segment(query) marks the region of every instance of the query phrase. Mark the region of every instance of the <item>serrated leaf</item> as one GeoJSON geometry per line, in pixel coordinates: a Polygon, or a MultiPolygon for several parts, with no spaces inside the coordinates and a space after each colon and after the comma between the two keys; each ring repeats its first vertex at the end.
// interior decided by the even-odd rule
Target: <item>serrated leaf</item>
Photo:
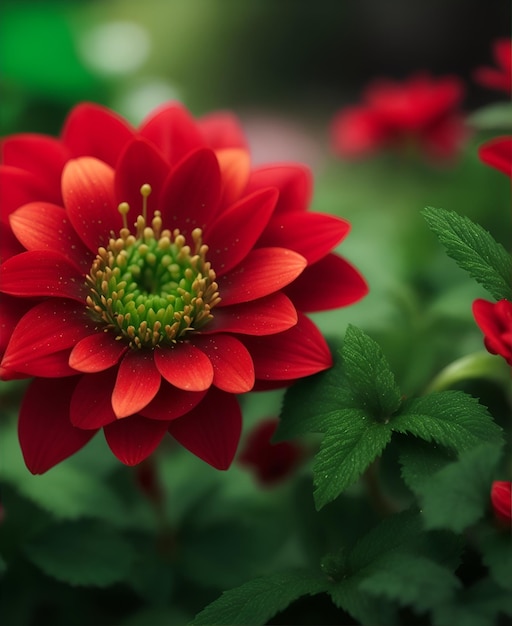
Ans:
{"type": "Polygon", "coordinates": [[[329,590],[330,582],[324,577],[312,575],[309,571],[295,569],[252,580],[236,588],[225,592],[215,601],[209,605],[195,617],[190,626],[240,625],[259,626],[264,624],[277,613],[287,607],[293,601],[304,595],[313,595],[329,590]]]}
{"type": "Polygon", "coordinates": [[[363,592],[361,588],[361,581],[364,579],[362,575],[356,575],[343,580],[335,585],[329,593],[334,604],[348,613],[356,620],[362,624],[377,624],[380,626],[395,626],[397,623],[397,608],[385,598],[377,598],[363,592]]]}
{"type": "Polygon", "coordinates": [[[433,608],[433,626],[452,626],[456,624],[467,626],[488,626],[501,623],[497,618],[500,613],[512,616],[512,595],[507,591],[498,587],[491,579],[484,579],[467,588],[460,591],[452,601],[433,608]]]}
{"type": "Polygon", "coordinates": [[[426,529],[443,528],[456,532],[460,532],[483,517],[489,503],[490,492],[493,476],[500,460],[500,447],[485,444],[461,454],[459,460],[446,466],[438,472],[426,483],[420,489],[420,497],[424,517],[424,521],[426,529]]]}
{"type": "Polygon", "coordinates": [[[344,373],[348,380],[351,394],[354,402],[353,406],[362,410],[379,421],[385,421],[399,408],[401,401],[401,393],[396,383],[395,378],[379,345],[359,328],[349,324],[345,336],[341,352],[344,373]]]}
{"type": "Polygon", "coordinates": [[[338,410],[335,426],[333,423],[322,441],[320,449],[315,458],[313,469],[315,489],[314,495],[316,508],[320,509],[335,498],[345,489],[358,479],[364,471],[381,453],[391,438],[391,429],[386,425],[373,422],[360,410],[352,409],[338,410]]]}
{"type": "Polygon", "coordinates": [[[489,569],[491,576],[498,585],[512,592],[512,544],[510,530],[503,528],[494,528],[484,527],[482,528],[477,528],[475,532],[478,546],[482,554],[482,559],[484,563],[489,569]]]}
{"type": "Polygon", "coordinates": [[[108,527],[83,521],[81,522],[55,525],[36,536],[24,546],[25,556],[47,574],[61,581],[78,586],[86,586],[105,587],[129,578],[135,555],[131,546],[119,533],[108,527]]]}
{"type": "Polygon", "coordinates": [[[382,596],[403,606],[410,606],[420,612],[425,612],[446,601],[453,596],[455,590],[462,585],[450,570],[427,558],[418,554],[394,553],[379,562],[379,569],[365,578],[360,585],[361,590],[376,596],[382,596]]]}
{"type": "Polygon", "coordinates": [[[460,452],[471,448],[483,442],[500,444],[502,440],[502,432],[500,427],[496,425],[486,408],[470,395],[457,391],[445,391],[430,394],[426,396],[411,400],[404,404],[400,413],[394,417],[390,423],[391,428],[396,432],[409,433],[428,441],[433,441],[460,452]]]}
{"type": "Polygon", "coordinates": [[[449,256],[454,259],[459,266],[466,271],[490,293],[496,300],[507,299],[512,300],[512,290],[510,278],[512,274],[512,259],[503,246],[496,241],[489,232],[466,217],[451,211],[427,207],[422,212],[431,229],[436,233],[439,239],[446,249],[449,256]]]}

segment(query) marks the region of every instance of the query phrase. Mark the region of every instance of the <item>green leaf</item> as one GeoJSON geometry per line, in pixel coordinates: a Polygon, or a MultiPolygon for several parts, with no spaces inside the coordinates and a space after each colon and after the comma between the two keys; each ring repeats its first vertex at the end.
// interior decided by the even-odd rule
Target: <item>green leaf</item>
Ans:
{"type": "Polygon", "coordinates": [[[24,547],[25,556],[47,574],[70,585],[104,587],[128,579],[135,556],[131,546],[117,531],[97,523],[81,521],[81,522],[55,525],[36,536],[24,547]]]}
{"type": "Polygon", "coordinates": [[[362,624],[377,624],[380,626],[394,626],[398,623],[396,606],[388,601],[386,598],[378,598],[365,593],[361,588],[361,583],[364,578],[364,574],[356,574],[345,579],[338,583],[329,593],[334,604],[348,613],[356,620],[362,624]]]}
{"type": "Polygon", "coordinates": [[[475,528],[476,541],[481,552],[483,562],[487,566],[492,577],[499,586],[512,591],[512,544],[510,530],[503,528],[496,528],[487,526],[483,527],[475,528]]]}
{"type": "Polygon", "coordinates": [[[467,121],[472,125],[481,130],[496,130],[502,131],[505,129],[512,129],[512,105],[509,101],[486,106],[476,111],[467,117],[467,121]]]}
{"type": "Polygon", "coordinates": [[[512,259],[503,246],[494,240],[489,232],[466,217],[450,211],[427,207],[422,212],[431,229],[436,233],[446,249],[449,256],[453,258],[460,267],[466,271],[490,293],[496,300],[507,299],[512,300],[512,290],[510,278],[512,274],[512,259]]]}
{"type": "Polygon", "coordinates": [[[501,613],[512,616],[512,595],[507,591],[499,587],[491,579],[483,579],[468,588],[462,590],[455,596],[454,601],[439,605],[433,609],[433,626],[451,626],[455,625],[474,626],[490,626],[501,623],[507,623],[499,621],[498,616],[501,613]]]}
{"type": "Polygon", "coordinates": [[[438,472],[419,489],[426,529],[441,528],[449,529],[455,532],[460,532],[483,517],[489,503],[491,485],[494,474],[500,460],[500,448],[489,444],[485,444],[461,454],[459,460],[446,466],[438,472]]]}
{"type": "Polygon", "coordinates": [[[470,395],[457,391],[444,391],[411,400],[404,404],[399,415],[394,416],[390,425],[395,432],[410,433],[427,441],[433,441],[460,452],[485,442],[500,444],[502,440],[502,429],[494,423],[486,408],[470,395]]]}
{"type": "Polygon", "coordinates": [[[290,570],[252,580],[236,588],[225,592],[215,601],[198,614],[192,622],[191,626],[239,625],[239,624],[259,626],[264,624],[277,613],[286,608],[295,600],[307,594],[313,595],[329,590],[330,582],[322,576],[314,575],[307,571],[295,570],[290,570]]]}
{"type": "Polygon", "coordinates": [[[399,460],[401,467],[401,474],[406,485],[415,493],[436,473],[456,458],[455,453],[445,448],[414,438],[408,438],[408,440],[402,442],[399,456],[399,460]]]}
{"type": "Polygon", "coordinates": [[[389,365],[379,345],[361,330],[350,324],[346,332],[341,352],[344,373],[348,380],[348,385],[353,398],[353,406],[362,410],[379,421],[387,421],[392,414],[397,410],[401,402],[401,394],[389,365]]]}
{"type": "Polygon", "coordinates": [[[358,479],[362,473],[383,450],[391,438],[391,429],[386,425],[373,422],[360,410],[348,409],[338,411],[336,422],[330,428],[323,440],[313,466],[314,482],[316,489],[314,493],[316,508],[320,509],[335,498],[345,489],[358,479]]]}
{"type": "Polygon", "coordinates": [[[395,553],[387,556],[385,560],[379,561],[379,569],[365,578],[360,585],[361,590],[376,596],[382,596],[403,606],[410,606],[420,612],[425,612],[447,601],[461,585],[460,581],[449,570],[428,558],[415,554],[395,553]]]}

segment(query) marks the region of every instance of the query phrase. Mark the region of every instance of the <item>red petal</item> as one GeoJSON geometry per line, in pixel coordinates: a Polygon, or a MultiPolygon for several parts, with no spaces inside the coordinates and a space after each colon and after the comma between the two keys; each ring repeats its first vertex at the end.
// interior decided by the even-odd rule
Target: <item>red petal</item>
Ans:
{"type": "Polygon", "coordinates": [[[164,436],[167,430],[168,423],[144,418],[137,415],[134,415],[103,427],[105,438],[110,448],[114,454],[120,461],[126,465],[132,466],[136,465],[145,459],[157,448],[164,436]]]}
{"type": "Polygon", "coordinates": [[[112,408],[111,397],[116,378],[116,368],[101,373],[84,375],[80,379],[71,399],[70,408],[70,420],[73,425],[86,430],[93,429],[97,429],[117,420],[116,416],[112,408]]]}
{"type": "Polygon", "coordinates": [[[16,238],[11,230],[2,229],[2,234],[0,238],[0,263],[4,262],[8,259],[21,253],[25,250],[24,248],[16,238]]]}
{"type": "Polygon", "coordinates": [[[16,325],[20,320],[37,302],[27,299],[22,299],[3,294],[1,297],[0,318],[0,355],[2,355],[10,339],[16,325]]]}
{"type": "Polygon", "coordinates": [[[129,350],[121,362],[119,368],[114,390],[112,396],[112,406],[117,418],[123,418],[137,413],[151,402],[158,392],[161,381],[161,377],[154,363],[152,351],[129,350]]]}
{"type": "Polygon", "coordinates": [[[182,390],[175,387],[163,380],[159,391],[157,395],[145,408],[140,411],[140,414],[151,419],[164,420],[168,421],[180,417],[188,412],[198,404],[206,394],[206,391],[196,392],[191,392],[182,390]]]}
{"type": "Polygon", "coordinates": [[[60,179],[63,168],[70,155],[66,147],[58,140],[45,135],[31,134],[19,134],[7,138],[2,142],[3,162],[7,165],[17,167],[31,173],[44,183],[50,196],[54,197],[55,202],[61,202],[60,185],[60,179]]]}
{"type": "Polygon", "coordinates": [[[64,254],[78,269],[82,269],[88,272],[92,263],[93,258],[90,252],[84,245],[76,233],[62,207],[53,204],[41,202],[34,202],[25,205],[11,214],[10,219],[11,228],[18,239],[27,250],[48,250],[64,254]]]}
{"type": "Polygon", "coordinates": [[[245,197],[233,205],[218,218],[205,232],[205,241],[209,247],[208,258],[211,262],[217,276],[221,276],[241,262],[251,250],[266,226],[274,209],[278,196],[276,189],[263,189],[245,197]]]}
{"type": "Polygon", "coordinates": [[[213,367],[211,362],[204,352],[187,342],[178,342],[172,346],[167,346],[160,349],[155,349],[154,354],[155,363],[160,373],[171,385],[187,391],[203,391],[207,389],[211,386],[213,379],[213,367]]]}
{"type": "Polygon", "coordinates": [[[87,288],[84,277],[72,263],[62,254],[58,252],[37,250],[25,252],[10,258],[0,268],[0,279],[1,291],[11,295],[32,297],[43,296],[70,298],[84,303],[87,292],[87,288]]]}
{"type": "Polygon", "coordinates": [[[332,123],[331,130],[332,146],[335,153],[341,157],[350,158],[359,158],[367,156],[379,148],[388,138],[389,130],[374,112],[363,107],[348,107],[339,112],[335,117],[332,123]]]}
{"type": "Polygon", "coordinates": [[[304,312],[323,311],[351,305],[364,297],[368,292],[368,285],[359,272],[343,258],[333,254],[329,254],[318,262],[306,268],[302,274],[290,285],[285,288],[285,292],[292,300],[297,308],[304,312]]]}
{"type": "Polygon", "coordinates": [[[175,164],[190,151],[206,145],[193,119],[185,108],[179,104],[173,103],[165,106],[151,114],[143,123],[140,129],[140,134],[154,144],[171,164],[175,164]]]}
{"type": "Polygon", "coordinates": [[[221,172],[222,185],[221,200],[220,202],[221,206],[228,206],[240,198],[246,187],[250,173],[250,158],[249,154],[246,150],[238,149],[224,149],[215,151],[221,172]]]}
{"type": "Polygon", "coordinates": [[[207,145],[215,149],[234,148],[240,148],[246,150],[248,148],[244,133],[237,117],[229,112],[217,112],[205,116],[196,121],[197,126],[207,145]]]}
{"type": "Polygon", "coordinates": [[[340,218],[319,213],[301,212],[287,212],[275,216],[268,225],[258,243],[259,246],[274,246],[291,249],[303,256],[310,265],[324,257],[328,253],[346,237],[350,229],[350,223],[340,218]]]}
{"type": "Polygon", "coordinates": [[[481,161],[486,164],[497,169],[512,178],[512,137],[508,137],[500,137],[490,140],[479,147],[478,154],[481,161]]]}
{"type": "Polygon", "coordinates": [[[256,378],[264,380],[287,380],[305,377],[329,368],[332,364],[332,357],[328,346],[320,332],[313,322],[303,315],[299,315],[298,322],[294,327],[282,333],[268,337],[244,337],[244,342],[250,353],[254,362],[256,378]]]}
{"type": "Polygon", "coordinates": [[[2,366],[30,374],[32,361],[36,362],[43,357],[68,349],[93,331],[84,309],[69,301],[61,300],[47,300],[35,306],[23,316],[15,328],[5,354],[2,366]]]}
{"type": "Polygon", "coordinates": [[[278,292],[252,302],[244,303],[214,310],[214,319],[201,331],[203,335],[222,332],[238,333],[252,335],[270,335],[284,331],[295,325],[297,321],[297,312],[291,300],[281,292],[278,292]]]}
{"type": "Polygon", "coordinates": [[[18,168],[2,165],[0,168],[0,189],[2,190],[1,203],[1,220],[4,224],[8,224],[8,218],[11,213],[23,205],[33,201],[38,201],[59,202],[60,198],[60,188],[53,190],[49,190],[45,182],[38,179],[34,174],[18,168]]]}
{"type": "Polygon", "coordinates": [[[127,349],[127,345],[123,342],[117,341],[112,334],[103,332],[97,332],[79,341],[73,348],[69,357],[69,365],[76,370],[87,373],[99,372],[107,369],[116,364],[127,349]]]}
{"type": "Polygon", "coordinates": [[[85,103],[75,107],[67,118],[62,134],[62,141],[67,146],[74,157],[87,156],[92,156],[114,167],[121,151],[129,140],[134,136],[134,131],[124,119],[106,108],[95,104],[85,103]]]}
{"type": "Polygon", "coordinates": [[[205,337],[196,337],[195,341],[202,351],[208,356],[212,363],[214,371],[213,384],[220,389],[230,393],[244,393],[250,391],[254,384],[254,368],[250,354],[242,343],[234,337],[222,333],[205,337]]]}
{"type": "Polygon", "coordinates": [[[212,219],[217,212],[220,195],[220,170],[215,154],[210,149],[202,148],[191,153],[176,166],[165,183],[160,200],[160,206],[165,227],[170,229],[179,228],[183,235],[197,227],[203,229],[212,219]]]}
{"type": "Polygon", "coordinates": [[[159,200],[165,179],[169,173],[170,167],[161,154],[147,141],[143,139],[138,139],[129,143],[127,147],[123,152],[117,164],[115,178],[116,198],[118,202],[127,202],[131,209],[127,219],[133,223],[138,215],[142,213],[142,198],[140,189],[143,184],[150,184],[152,191],[151,197],[148,202],[148,218],[150,223],[154,210],[158,208],[159,200]]]}
{"type": "Polygon", "coordinates": [[[74,228],[82,240],[92,252],[96,253],[99,247],[108,245],[111,231],[118,232],[122,226],[122,218],[117,209],[114,196],[114,169],[97,159],[84,157],[79,159],[69,161],[63,172],[62,181],[62,191],[69,218],[74,228]]]}
{"type": "Polygon", "coordinates": [[[307,264],[305,259],[294,251],[281,248],[259,248],[251,251],[243,261],[234,269],[220,278],[218,282],[221,298],[220,307],[251,301],[265,296],[275,292],[289,284],[301,274],[307,264]]]}
{"type": "Polygon", "coordinates": [[[313,186],[313,180],[310,170],[305,166],[294,164],[279,164],[281,165],[268,166],[257,168],[252,172],[246,191],[246,193],[259,189],[269,187],[276,187],[279,191],[279,198],[275,210],[276,215],[281,212],[292,211],[302,211],[307,209],[311,201],[313,186]]]}
{"type": "Polygon", "coordinates": [[[73,376],[78,372],[69,366],[69,348],[64,350],[51,353],[40,356],[36,356],[30,359],[30,363],[20,370],[26,375],[44,378],[55,378],[73,376]]]}
{"type": "Polygon", "coordinates": [[[242,424],[241,413],[237,400],[234,396],[212,387],[201,403],[191,412],[179,419],[172,421],[169,427],[169,432],[179,443],[204,461],[217,469],[224,470],[228,469],[235,455],[240,437],[242,424]]]}
{"type": "Polygon", "coordinates": [[[73,427],[69,419],[69,409],[71,397],[78,379],[41,379],[37,378],[31,384],[25,393],[20,412],[18,430],[20,443],[27,468],[34,474],[41,474],[78,451],[91,439],[95,432],[83,430],[73,427]]]}

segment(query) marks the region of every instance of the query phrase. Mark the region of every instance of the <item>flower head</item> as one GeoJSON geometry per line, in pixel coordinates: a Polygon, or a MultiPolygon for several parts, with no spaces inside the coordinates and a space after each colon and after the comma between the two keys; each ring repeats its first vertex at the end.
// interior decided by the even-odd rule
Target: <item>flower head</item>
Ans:
{"type": "Polygon", "coordinates": [[[403,82],[398,82],[382,79],[370,83],[364,92],[362,105],[349,107],[339,111],[333,119],[331,131],[333,149],[336,154],[345,158],[366,157],[380,150],[387,149],[405,149],[412,144],[417,146],[418,150],[431,159],[450,159],[458,154],[467,136],[467,130],[459,107],[464,93],[462,83],[458,78],[450,76],[436,79],[423,74],[414,76],[403,82]]]}
{"type": "Polygon", "coordinates": [[[512,524],[512,483],[509,481],[494,481],[491,490],[491,501],[494,514],[499,523],[504,524],[510,528],[512,524]]]}
{"type": "Polygon", "coordinates": [[[486,142],[479,147],[478,152],[479,157],[482,162],[498,170],[512,178],[512,136],[497,137],[486,142]]]}
{"type": "Polygon", "coordinates": [[[3,183],[0,288],[2,295],[2,378],[34,377],[21,404],[19,437],[26,464],[33,473],[42,473],[79,449],[101,428],[112,451],[124,463],[135,466],[155,449],[166,433],[211,465],[225,470],[233,460],[241,430],[241,414],[236,395],[255,389],[274,388],[330,367],[331,355],[322,334],[304,313],[349,305],[366,294],[368,286],[355,268],[331,250],[348,234],[349,224],[340,218],[307,211],[311,193],[310,171],[297,164],[284,164],[252,168],[246,142],[236,117],[222,112],[195,121],[181,105],[169,104],[152,113],[137,130],[106,108],[85,103],[72,110],[59,139],[38,135],[15,135],[4,140],[0,175],[3,183]]]}
{"type": "Polygon", "coordinates": [[[476,299],[473,304],[473,314],[476,322],[484,334],[484,342],[487,350],[492,354],[501,355],[512,367],[512,302],[504,299],[494,303],[481,299],[476,299]]]}
{"type": "Polygon", "coordinates": [[[252,470],[261,485],[271,486],[287,478],[296,468],[304,455],[304,449],[294,442],[284,442],[272,443],[271,441],[278,424],[278,419],[270,418],[259,423],[249,434],[244,448],[238,458],[238,463],[252,470]]]}
{"type": "Polygon", "coordinates": [[[501,38],[494,41],[492,47],[492,52],[496,67],[482,66],[475,69],[474,74],[475,81],[481,85],[490,89],[502,91],[508,93],[512,93],[512,40],[505,38],[501,38]]]}

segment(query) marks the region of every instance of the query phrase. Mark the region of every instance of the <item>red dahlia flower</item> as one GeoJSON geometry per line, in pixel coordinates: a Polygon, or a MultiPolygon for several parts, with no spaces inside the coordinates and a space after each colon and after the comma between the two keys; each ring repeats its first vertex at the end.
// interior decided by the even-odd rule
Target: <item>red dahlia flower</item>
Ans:
{"type": "Polygon", "coordinates": [[[235,117],[219,113],[195,121],[183,107],[173,103],[154,112],[136,129],[107,109],[87,103],[73,109],[59,139],[33,134],[11,136],[3,142],[1,237],[3,263],[0,267],[2,347],[5,351],[1,365],[3,378],[34,376],[21,405],[18,434],[26,463],[31,472],[40,474],[74,453],[101,428],[112,451],[124,464],[136,465],[153,451],[167,432],[186,448],[215,467],[225,469],[231,464],[240,436],[241,416],[236,394],[283,385],[331,366],[331,354],[320,332],[304,313],[349,305],[364,296],[368,287],[356,269],[331,250],[348,234],[350,224],[339,218],[306,211],[312,190],[309,170],[293,163],[252,169],[246,143],[235,117]]]}
{"type": "Polygon", "coordinates": [[[252,470],[260,484],[270,486],[287,478],[296,468],[304,455],[304,450],[298,444],[291,442],[280,442],[273,444],[271,440],[279,421],[271,418],[261,422],[250,432],[243,450],[238,458],[238,463],[252,470]]]}
{"type": "Polygon", "coordinates": [[[501,136],[488,141],[481,145],[478,150],[478,154],[481,161],[487,165],[491,166],[512,178],[512,136],[501,136]]]}
{"type": "Polygon", "coordinates": [[[492,89],[511,93],[512,89],[512,40],[505,38],[495,40],[492,46],[492,51],[494,60],[497,67],[482,66],[475,69],[474,76],[475,81],[482,86],[492,89]]]}
{"type": "Polygon", "coordinates": [[[481,299],[476,299],[473,304],[473,315],[478,325],[484,334],[484,341],[486,348],[490,353],[502,356],[506,360],[508,364],[512,366],[512,302],[504,299],[494,303],[481,299]]]}
{"type": "Polygon", "coordinates": [[[512,523],[512,483],[509,481],[494,481],[491,490],[491,501],[495,518],[501,523],[503,523],[510,527],[512,523]]]}
{"type": "Polygon", "coordinates": [[[333,151],[341,157],[350,158],[366,157],[382,149],[405,149],[411,144],[416,144],[420,152],[433,159],[448,159],[457,156],[468,134],[459,108],[464,92],[462,82],[457,77],[432,78],[426,75],[416,75],[402,83],[382,79],[374,81],[365,89],[362,105],[342,109],[334,118],[331,130],[333,151]]]}

